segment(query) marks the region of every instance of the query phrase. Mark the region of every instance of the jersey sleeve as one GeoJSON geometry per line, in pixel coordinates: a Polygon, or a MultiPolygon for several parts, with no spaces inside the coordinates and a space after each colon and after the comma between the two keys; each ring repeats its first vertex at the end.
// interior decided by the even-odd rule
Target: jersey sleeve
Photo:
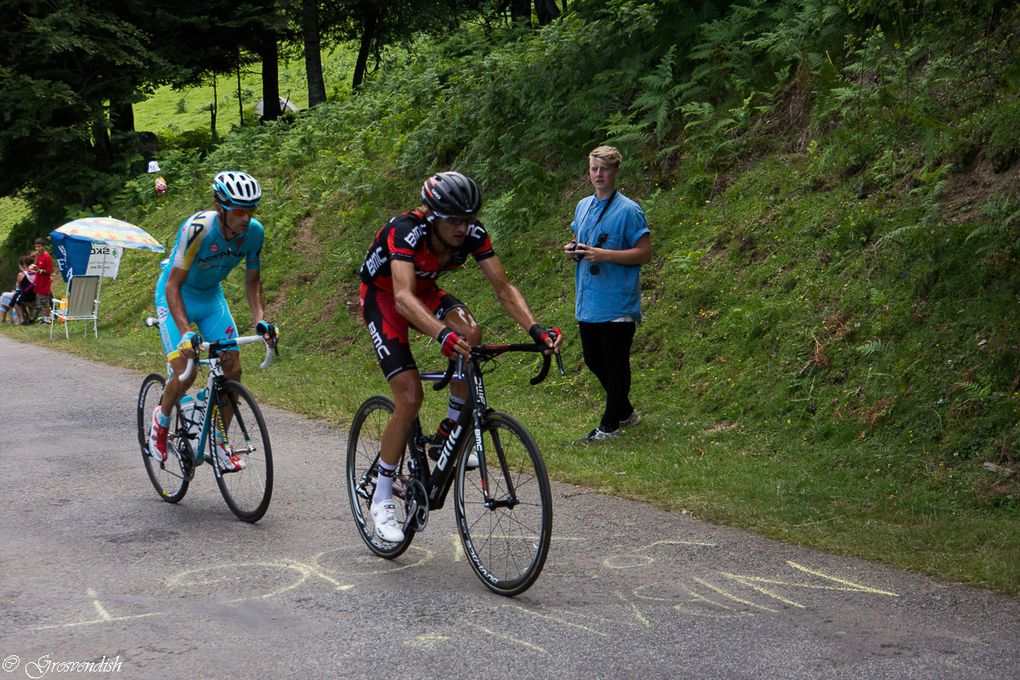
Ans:
{"type": "Polygon", "coordinates": [[[182,224],[178,236],[178,241],[172,266],[189,272],[192,265],[201,247],[202,242],[212,227],[210,216],[210,212],[196,213],[182,224]]]}
{"type": "Polygon", "coordinates": [[[390,223],[391,227],[387,236],[387,246],[392,260],[397,260],[413,262],[415,251],[421,240],[423,233],[420,225],[411,220],[396,218],[390,223]]]}
{"type": "Polygon", "coordinates": [[[495,255],[491,240],[484,227],[481,223],[475,222],[469,226],[467,235],[466,244],[476,261],[481,261],[489,258],[495,255]]]}

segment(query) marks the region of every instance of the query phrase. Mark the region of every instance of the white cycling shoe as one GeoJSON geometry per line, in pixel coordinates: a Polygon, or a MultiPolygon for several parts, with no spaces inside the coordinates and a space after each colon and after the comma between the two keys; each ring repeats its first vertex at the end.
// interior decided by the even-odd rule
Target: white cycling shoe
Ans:
{"type": "Polygon", "coordinates": [[[371,503],[371,513],[375,526],[375,533],[381,540],[392,543],[398,543],[403,541],[405,536],[396,516],[396,503],[393,498],[371,503]]]}

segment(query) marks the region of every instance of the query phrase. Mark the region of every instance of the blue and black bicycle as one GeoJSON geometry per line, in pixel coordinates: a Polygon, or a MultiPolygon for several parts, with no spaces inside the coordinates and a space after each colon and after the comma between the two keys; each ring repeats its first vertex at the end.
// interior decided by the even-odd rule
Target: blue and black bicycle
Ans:
{"type": "MultiPolygon", "coordinates": [[[[153,411],[162,398],[166,377],[155,373],[148,375],[143,381],[137,401],[138,440],[146,470],[152,484],[163,500],[175,504],[183,499],[198,467],[208,461],[213,470],[217,484],[229,508],[239,519],[254,523],[263,517],[269,507],[273,486],[273,468],[271,444],[264,417],[254,397],[242,384],[224,378],[218,354],[242,345],[265,341],[260,335],[251,335],[233,340],[199,344],[198,351],[209,353],[206,359],[199,358],[198,365],[208,367],[207,385],[195,395],[184,395],[173,408],[169,430],[166,462],[158,463],[147,452],[150,425],[153,411]],[[223,443],[244,462],[243,470],[229,471],[224,469],[215,450],[218,443],[223,443]]],[[[267,368],[276,350],[266,343],[266,357],[261,366],[267,368]]],[[[159,321],[151,317],[145,321],[148,326],[157,326],[159,321]]],[[[184,374],[195,369],[193,360],[184,374]]]]}

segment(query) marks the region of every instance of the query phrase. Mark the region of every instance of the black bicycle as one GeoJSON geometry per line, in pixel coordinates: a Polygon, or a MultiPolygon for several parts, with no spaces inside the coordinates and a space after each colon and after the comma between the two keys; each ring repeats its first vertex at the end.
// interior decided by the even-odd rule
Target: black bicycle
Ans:
{"type": "MultiPolygon", "coordinates": [[[[482,365],[507,352],[543,352],[549,348],[539,343],[473,346],[469,360],[451,361],[445,372],[421,373],[422,382],[434,382],[434,390],[441,390],[452,380],[466,380],[469,386],[469,399],[432,469],[426,451],[432,439],[424,434],[417,418],[394,475],[394,495],[397,500],[397,517],[404,531],[404,540],[398,543],[385,542],[375,534],[370,508],[375,489],[381,437],[394,409],[393,400],[383,396],[371,396],[360,407],[351,425],[346,466],[350,505],[361,536],[373,554],[392,560],[407,550],[415,534],[426,529],[430,511],[442,508],[455,478],[455,516],[465,555],[476,574],[490,590],[509,597],[526,591],[540,575],[550,547],[552,522],[552,497],[547,473],[539,448],[526,428],[511,416],[494,411],[486,403],[482,365]],[[478,466],[470,469],[464,463],[471,452],[477,455],[478,466]]],[[[551,355],[544,355],[540,372],[530,380],[533,386],[546,379],[550,366],[551,355]]],[[[555,354],[562,375],[561,355],[555,354]]]]}
{"type": "MultiPolygon", "coordinates": [[[[236,348],[241,345],[265,341],[260,335],[251,335],[227,341],[199,344],[196,351],[208,351],[208,357],[196,363],[209,368],[206,386],[196,396],[186,395],[173,407],[169,429],[166,461],[159,463],[148,454],[149,429],[154,408],[161,401],[166,380],[162,375],[154,373],[144,378],[137,401],[138,438],[145,467],[153,487],[166,502],[177,503],[183,499],[198,467],[208,457],[218,486],[229,508],[239,519],[254,523],[263,517],[269,506],[273,485],[272,451],[264,417],[253,395],[240,383],[226,379],[221,370],[218,353],[236,348]],[[237,471],[225,471],[215,451],[217,437],[245,462],[244,468],[237,471]]],[[[266,356],[260,367],[267,368],[276,349],[266,344],[266,356]]],[[[190,375],[196,360],[190,360],[182,376],[190,375]]],[[[151,317],[145,321],[148,326],[158,326],[158,320],[151,317]]]]}

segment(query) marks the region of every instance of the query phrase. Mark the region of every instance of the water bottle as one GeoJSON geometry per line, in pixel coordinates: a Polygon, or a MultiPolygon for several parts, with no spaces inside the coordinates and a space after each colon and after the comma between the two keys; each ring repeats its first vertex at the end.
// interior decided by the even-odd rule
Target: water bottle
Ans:
{"type": "Polygon", "coordinates": [[[195,395],[195,406],[199,421],[204,414],[206,406],[207,398],[207,388],[203,388],[195,395]]]}
{"type": "Polygon", "coordinates": [[[198,435],[200,426],[201,418],[196,411],[196,400],[186,393],[179,401],[179,409],[190,436],[194,437],[198,435]]]}

